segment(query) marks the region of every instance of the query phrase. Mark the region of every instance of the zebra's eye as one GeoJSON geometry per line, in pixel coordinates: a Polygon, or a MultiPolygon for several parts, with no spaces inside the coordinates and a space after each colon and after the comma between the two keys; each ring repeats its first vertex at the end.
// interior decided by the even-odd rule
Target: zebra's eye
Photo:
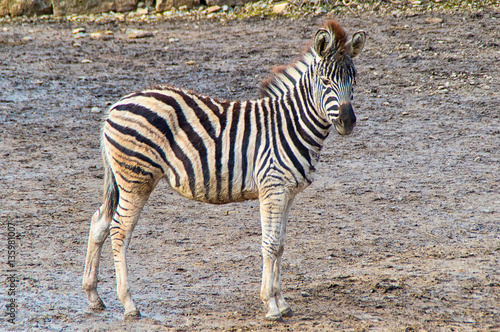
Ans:
{"type": "Polygon", "coordinates": [[[321,79],[323,83],[323,84],[328,85],[332,85],[332,81],[326,77],[322,76],[321,79]]]}

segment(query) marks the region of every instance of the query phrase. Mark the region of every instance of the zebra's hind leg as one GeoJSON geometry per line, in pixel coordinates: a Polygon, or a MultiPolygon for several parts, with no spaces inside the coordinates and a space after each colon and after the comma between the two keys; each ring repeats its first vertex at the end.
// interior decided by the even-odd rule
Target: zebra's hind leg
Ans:
{"type": "Polygon", "coordinates": [[[88,245],[85,268],[83,278],[83,288],[87,294],[89,301],[89,309],[94,310],[103,310],[105,306],[97,291],[97,284],[99,263],[103,244],[109,234],[109,226],[111,221],[106,212],[106,208],[103,204],[94,214],[91,220],[91,225],[89,235],[88,245]]]}
{"type": "Polygon", "coordinates": [[[140,313],[131,297],[128,279],[128,270],[126,256],[126,252],[131,239],[132,233],[139,218],[139,216],[149,196],[150,192],[135,195],[133,191],[127,192],[121,190],[120,197],[116,211],[111,224],[110,231],[115,267],[117,287],[117,294],[119,299],[124,307],[124,320],[135,320],[141,317],[140,313]]]}

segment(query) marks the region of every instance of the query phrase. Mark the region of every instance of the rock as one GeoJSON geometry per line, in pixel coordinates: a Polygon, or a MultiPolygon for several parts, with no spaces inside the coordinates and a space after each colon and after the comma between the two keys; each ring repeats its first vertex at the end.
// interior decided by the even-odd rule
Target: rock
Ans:
{"type": "Polygon", "coordinates": [[[443,22],[443,19],[438,17],[431,17],[433,18],[429,18],[425,20],[426,23],[433,24],[438,24],[443,22]]]}
{"type": "Polygon", "coordinates": [[[162,12],[170,10],[175,7],[175,8],[179,8],[185,6],[186,6],[186,10],[194,7],[200,5],[200,0],[157,0],[156,3],[156,12],[162,12]]]}
{"type": "Polygon", "coordinates": [[[206,5],[210,7],[210,6],[214,6],[217,5],[222,7],[225,5],[229,7],[240,6],[242,6],[247,3],[251,2],[253,1],[247,0],[206,0],[206,5]]]}
{"type": "Polygon", "coordinates": [[[110,34],[108,34],[106,33],[110,31],[107,31],[103,33],[99,32],[96,32],[90,33],[90,37],[93,39],[108,40],[113,39],[113,37],[114,37],[112,33],[110,34]]]}
{"type": "Polygon", "coordinates": [[[92,63],[92,60],[87,59],[83,59],[82,61],[81,59],[81,63],[92,63]]]}
{"type": "Polygon", "coordinates": [[[138,0],[87,0],[83,1],[79,0],[52,0],[53,4],[53,12],[55,16],[64,16],[72,14],[97,14],[111,11],[116,12],[123,12],[130,11],[136,8],[138,0]]]}
{"type": "Polygon", "coordinates": [[[152,32],[138,29],[127,29],[126,34],[129,36],[127,37],[133,39],[137,38],[140,38],[153,37],[153,33],[152,32]]]}
{"type": "Polygon", "coordinates": [[[315,11],[315,14],[319,15],[322,14],[326,13],[327,11],[326,9],[322,7],[318,7],[315,11]]]}
{"type": "Polygon", "coordinates": [[[206,11],[208,14],[216,12],[220,10],[221,8],[220,6],[216,5],[214,6],[212,6],[208,7],[206,11]]]}
{"type": "Polygon", "coordinates": [[[273,13],[278,14],[283,14],[287,7],[288,7],[289,3],[287,2],[281,2],[283,3],[279,3],[275,5],[274,5],[273,9],[273,13]]]}
{"type": "Polygon", "coordinates": [[[196,62],[191,60],[192,61],[189,61],[185,62],[186,65],[191,66],[196,64],[196,62]]]}
{"type": "Polygon", "coordinates": [[[87,33],[83,32],[79,32],[75,34],[74,33],[74,38],[77,39],[83,38],[84,37],[88,35],[87,33]]]}
{"type": "Polygon", "coordinates": [[[53,10],[52,1],[50,0],[0,0],[0,17],[8,15],[13,16],[17,16],[26,15],[30,16],[35,15],[41,15],[52,14],[53,10]]]}
{"type": "Polygon", "coordinates": [[[145,15],[149,14],[148,13],[148,9],[146,8],[138,8],[136,11],[136,15],[140,16],[145,15]]]}
{"type": "Polygon", "coordinates": [[[72,32],[73,34],[84,33],[86,32],[86,28],[82,27],[78,28],[76,28],[72,30],[72,32]]]}

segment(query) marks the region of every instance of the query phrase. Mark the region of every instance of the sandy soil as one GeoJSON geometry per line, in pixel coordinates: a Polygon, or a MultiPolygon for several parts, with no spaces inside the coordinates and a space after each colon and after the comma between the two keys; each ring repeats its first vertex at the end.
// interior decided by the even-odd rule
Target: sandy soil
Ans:
{"type": "Polygon", "coordinates": [[[116,23],[104,25],[67,23],[3,24],[0,28],[0,196],[2,281],[1,287],[2,319],[0,329],[6,330],[255,331],[477,331],[500,330],[500,12],[376,16],[369,14],[337,18],[350,34],[362,28],[369,33],[366,48],[355,62],[359,73],[354,103],[359,122],[352,136],[331,135],[324,149],[315,182],[298,197],[291,213],[284,259],[284,288],[296,316],[279,323],[265,323],[259,295],[261,269],[258,206],[257,201],[217,206],[193,202],[180,197],[162,183],[152,196],[135,231],[129,253],[132,293],[144,317],[139,322],[123,323],[121,303],[117,300],[110,242],[105,243],[100,274],[100,292],[108,308],[100,313],[89,313],[81,282],[90,217],[101,203],[102,169],[99,148],[99,131],[107,106],[129,91],[157,83],[168,83],[223,98],[238,99],[255,97],[258,85],[273,65],[285,64],[298,56],[326,17],[298,21],[259,19],[240,21],[166,22],[153,25],[116,23]],[[8,296],[8,226],[16,229],[16,296],[8,296]],[[72,29],[83,26],[90,32],[113,30],[113,39],[73,38],[72,29]],[[12,297],[19,304],[14,325],[8,323],[2,313],[12,297]],[[154,32],[153,38],[127,39],[126,28],[139,28],[154,32]],[[430,23],[426,20],[437,15],[443,23],[430,23]]]}

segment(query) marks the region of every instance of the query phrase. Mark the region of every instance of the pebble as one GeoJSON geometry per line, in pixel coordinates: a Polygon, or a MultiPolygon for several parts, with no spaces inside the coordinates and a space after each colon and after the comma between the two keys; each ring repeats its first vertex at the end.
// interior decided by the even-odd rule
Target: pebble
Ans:
{"type": "Polygon", "coordinates": [[[93,39],[109,40],[114,38],[113,33],[114,32],[107,30],[109,31],[101,32],[96,32],[90,33],[90,37],[93,39]]]}
{"type": "Polygon", "coordinates": [[[438,17],[431,17],[433,18],[429,18],[425,20],[426,23],[433,24],[438,24],[443,22],[443,19],[438,17]]]}
{"type": "Polygon", "coordinates": [[[327,12],[327,10],[326,9],[322,7],[318,7],[315,12],[317,14],[323,14],[327,12]]]}
{"type": "Polygon", "coordinates": [[[92,60],[87,59],[83,59],[82,61],[81,59],[81,63],[92,63],[92,60]]]}
{"type": "Polygon", "coordinates": [[[92,107],[90,111],[92,113],[100,113],[101,111],[102,110],[98,107],[92,107]]]}
{"type": "Polygon", "coordinates": [[[219,11],[221,8],[220,6],[216,5],[212,6],[211,6],[207,8],[206,12],[209,14],[219,11]]]}
{"type": "Polygon", "coordinates": [[[169,38],[168,41],[170,43],[179,42],[179,39],[177,38],[169,38]]]}
{"type": "Polygon", "coordinates": [[[148,31],[137,29],[127,29],[126,34],[129,36],[127,37],[133,39],[138,38],[153,37],[153,33],[148,31]]]}
{"type": "Polygon", "coordinates": [[[82,32],[81,32],[76,34],[75,33],[74,38],[77,39],[83,38],[89,34],[82,32]]]}
{"type": "Polygon", "coordinates": [[[285,11],[289,4],[288,2],[281,2],[283,3],[279,3],[275,5],[274,5],[273,9],[273,13],[277,14],[281,14],[285,11]]]}
{"type": "Polygon", "coordinates": [[[192,61],[188,61],[184,63],[189,66],[197,64],[195,63],[197,62],[190,60],[192,61]]]}
{"type": "Polygon", "coordinates": [[[86,32],[86,28],[82,27],[78,28],[76,28],[72,30],[73,35],[74,34],[77,34],[86,32]]]}

